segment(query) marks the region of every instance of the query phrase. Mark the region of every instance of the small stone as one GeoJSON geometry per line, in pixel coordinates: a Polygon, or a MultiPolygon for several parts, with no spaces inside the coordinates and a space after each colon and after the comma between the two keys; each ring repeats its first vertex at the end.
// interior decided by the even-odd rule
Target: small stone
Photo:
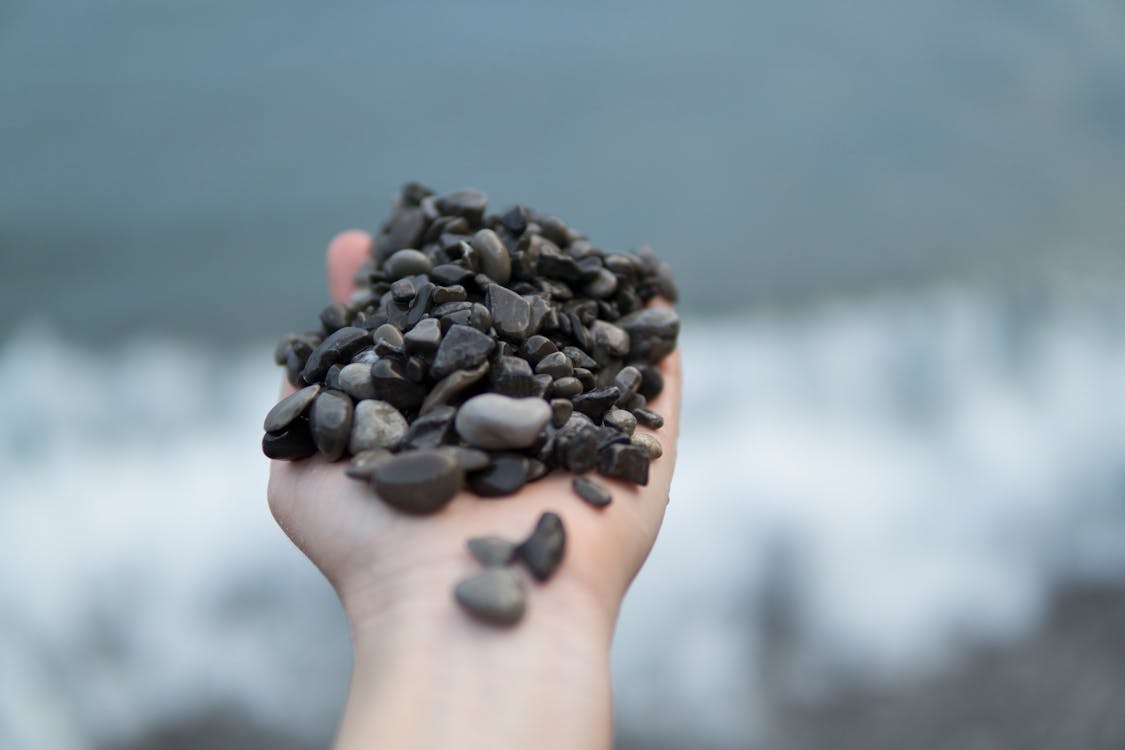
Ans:
{"type": "Polygon", "coordinates": [[[641,374],[642,380],[637,392],[648,400],[657,397],[662,392],[664,385],[664,379],[662,374],[658,368],[647,363],[636,366],[638,370],[641,374]]]}
{"type": "Polygon", "coordinates": [[[376,493],[388,504],[407,513],[422,514],[435,512],[449,503],[463,485],[463,472],[456,460],[447,453],[436,450],[422,450],[401,453],[378,463],[374,468],[372,482],[376,493]]]}
{"type": "Polygon", "coordinates": [[[573,366],[567,356],[561,352],[556,352],[547,355],[541,359],[535,367],[535,372],[539,374],[545,374],[549,375],[554,379],[570,377],[573,372],[573,366]]]}
{"type": "Polygon", "coordinates": [[[533,482],[542,478],[548,474],[550,470],[546,463],[535,458],[529,458],[527,472],[526,476],[527,482],[533,482]]]}
{"type": "Polygon", "coordinates": [[[416,326],[430,310],[436,288],[432,283],[426,282],[419,287],[416,294],[402,323],[402,331],[410,330],[416,326]]]}
{"type": "Polygon", "coordinates": [[[416,295],[417,291],[409,278],[401,278],[393,283],[390,290],[393,298],[396,303],[403,305],[408,305],[416,295]]]}
{"type": "Polygon", "coordinates": [[[642,380],[641,372],[635,367],[631,366],[626,366],[619,371],[614,378],[614,383],[621,391],[621,395],[618,400],[619,405],[638,391],[642,380]]]}
{"type": "Polygon", "coordinates": [[[279,401],[268,413],[264,421],[264,431],[269,432],[280,432],[305,412],[320,392],[322,386],[314,384],[298,390],[279,401]]]}
{"type": "Polygon", "coordinates": [[[566,540],[565,528],[560,517],[552,512],[546,512],[540,518],[530,537],[519,546],[517,552],[535,578],[542,582],[548,580],[558,568],[565,554],[566,540]]]}
{"type": "Polygon", "coordinates": [[[570,399],[582,393],[583,387],[581,381],[574,377],[562,377],[552,383],[548,390],[551,397],[555,399],[570,399]]]}
{"type": "Polygon", "coordinates": [[[295,420],[282,430],[275,432],[267,432],[262,439],[262,451],[268,458],[278,460],[299,460],[313,455],[318,451],[309,429],[308,423],[304,420],[295,420]]]}
{"type": "Polygon", "coordinates": [[[424,387],[406,377],[403,366],[390,359],[384,358],[377,361],[371,368],[372,378],[372,394],[374,398],[390,403],[393,407],[403,412],[409,412],[415,409],[422,403],[426,392],[424,387]]]}
{"type": "Polygon", "coordinates": [[[563,353],[570,359],[574,368],[584,368],[588,370],[598,369],[598,363],[585,352],[577,347],[567,346],[562,349],[563,353]]]}
{"type": "Polygon", "coordinates": [[[390,323],[386,323],[376,328],[373,333],[373,339],[377,344],[380,342],[390,345],[396,349],[401,350],[404,348],[404,338],[402,333],[399,328],[390,323]]]}
{"type": "Polygon", "coordinates": [[[514,398],[525,398],[539,395],[539,387],[533,376],[530,365],[523,358],[512,356],[500,356],[495,361],[491,376],[492,390],[497,393],[514,398]]]}
{"type": "Polygon", "coordinates": [[[574,367],[574,376],[580,383],[583,390],[592,390],[598,385],[598,380],[589,369],[581,367],[574,367]]]}
{"type": "Polygon", "coordinates": [[[619,444],[611,444],[598,453],[598,471],[605,476],[622,478],[639,485],[646,485],[648,481],[648,472],[650,459],[648,451],[644,448],[631,444],[619,444]]]}
{"type": "Polygon", "coordinates": [[[527,337],[531,326],[531,307],[527,300],[509,289],[499,284],[490,284],[487,290],[487,304],[492,317],[493,323],[499,335],[507,338],[521,340],[527,337]]]}
{"type": "Polygon", "coordinates": [[[487,334],[491,328],[493,322],[489,309],[481,303],[473,303],[470,312],[470,316],[467,324],[487,334]]]}
{"type": "Polygon", "coordinates": [[[372,368],[371,364],[351,363],[341,369],[338,377],[339,388],[357,401],[374,398],[375,394],[372,376],[372,368]]]}
{"type": "Polygon", "coordinates": [[[352,423],[353,407],[351,399],[341,391],[325,390],[320,393],[312,403],[309,419],[312,436],[318,450],[330,461],[336,461],[343,456],[347,447],[352,423]]]}
{"type": "Polygon", "coordinates": [[[612,496],[608,489],[593,480],[583,476],[576,476],[572,481],[572,486],[575,492],[582,498],[595,507],[604,507],[609,505],[612,500],[612,496]]]}
{"type": "Polygon", "coordinates": [[[407,360],[403,369],[405,377],[412,382],[421,384],[425,379],[429,366],[426,360],[418,356],[412,356],[407,360]]]}
{"type": "Polygon", "coordinates": [[[664,418],[659,414],[645,408],[637,408],[632,411],[637,423],[645,427],[652,429],[660,429],[664,424],[664,418]]]}
{"type": "Polygon", "coordinates": [[[612,296],[616,292],[618,284],[617,278],[610,270],[603,268],[599,268],[594,278],[585,285],[585,293],[592,298],[601,299],[606,299],[612,296]]]}
{"type": "Polygon", "coordinates": [[[446,263],[434,267],[429,274],[435,283],[442,286],[459,285],[464,283],[474,275],[472,270],[462,265],[455,263],[446,263]]]}
{"type": "Polygon", "coordinates": [[[511,562],[516,552],[517,544],[511,541],[495,535],[476,537],[467,540],[467,547],[470,554],[482,564],[491,567],[506,565],[511,562]]]}
{"type": "Polygon", "coordinates": [[[508,284],[511,274],[511,262],[508,250],[495,232],[490,229],[481,229],[473,237],[471,242],[472,246],[480,256],[481,270],[485,274],[499,284],[508,284]]]}
{"type": "Polygon", "coordinates": [[[300,374],[301,379],[306,383],[310,384],[321,381],[331,366],[335,364],[350,362],[352,356],[371,343],[371,333],[365,329],[356,327],[344,327],[334,332],[324,339],[310,354],[300,374]]]}
{"type": "Polygon", "coordinates": [[[551,422],[554,427],[561,428],[567,421],[570,417],[573,411],[573,405],[568,398],[555,398],[550,401],[550,406],[552,410],[552,417],[551,422]]]}
{"type": "Polygon", "coordinates": [[[467,300],[449,302],[433,307],[431,311],[431,315],[436,318],[442,318],[457,312],[466,311],[472,309],[473,303],[467,300]]]}
{"type": "Polygon", "coordinates": [[[481,224],[487,205],[487,196],[483,192],[473,189],[466,188],[456,190],[446,194],[436,197],[434,204],[441,214],[449,216],[457,216],[465,218],[471,225],[476,226],[481,224]]]}
{"type": "Polygon", "coordinates": [[[612,357],[625,357],[630,351],[630,337],[622,328],[603,320],[595,320],[591,325],[591,332],[594,339],[595,347],[612,357]]]}
{"type": "Polygon", "coordinates": [[[563,467],[572,472],[579,474],[593,470],[597,464],[598,450],[596,432],[591,426],[572,433],[556,436],[556,449],[563,467]]]}
{"type": "Polygon", "coordinates": [[[600,423],[606,413],[618,399],[620,392],[616,386],[611,385],[598,388],[574,397],[573,402],[575,410],[584,413],[596,423],[600,423]]]}
{"type": "Polygon", "coordinates": [[[432,363],[430,374],[434,379],[441,379],[456,370],[474,368],[485,361],[495,346],[494,340],[485,333],[466,325],[452,325],[443,338],[432,363]]]}
{"type": "Polygon", "coordinates": [[[472,398],[463,405],[457,415],[456,422],[457,432],[466,443],[477,447],[496,450],[525,448],[531,446],[550,419],[552,414],[550,406],[540,398],[513,398],[493,393],[487,393],[472,398]]]}
{"type": "Polygon", "coordinates": [[[483,497],[496,497],[510,495],[520,490],[527,483],[529,464],[529,459],[521,454],[509,453],[494,454],[488,468],[473,474],[469,478],[469,486],[477,494],[483,497]]]}
{"type": "Polygon", "coordinates": [[[630,439],[632,444],[643,448],[648,454],[651,459],[655,459],[660,458],[663,452],[661,443],[657,438],[647,433],[634,433],[630,439]]]}
{"type": "Polygon", "coordinates": [[[351,316],[350,312],[347,306],[341,303],[335,302],[330,304],[323,309],[320,314],[320,320],[326,332],[330,333],[349,325],[351,316]]]}
{"type": "Polygon", "coordinates": [[[382,448],[374,448],[356,453],[352,458],[345,472],[350,477],[362,480],[369,481],[373,475],[375,466],[393,455],[390,451],[382,448]]]}
{"type": "Polygon", "coordinates": [[[621,398],[618,402],[621,407],[622,408],[632,412],[639,408],[644,408],[648,402],[640,393],[636,393],[628,398],[621,398]]]}
{"type": "Polygon", "coordinates": [[[419,413],[424,415],[430,411],[436,406],[446,404],[453,400],[456,396],[481,379],[489,371],[489,363],[486,361],[477,367],[469,370],[458,370],[445,377],[434,386],[424,400],[420,409],[419,413]]]}
{"type": "Polygon", "coordinates": [[[348,447],[349,452],[353,455],[376,448],[395,449],[402,441],[408,429],[408,423],[395,407],[385,401],[366,399],[355,404],[348,447]]]}
{"type": "Polygon", "coordinates": [[[421,238],[426,226],[426,218],[421,210],[415,207],[404,207],[395,213],[377,237],[375,243],[378,250],[378,257],[384,258],[404,248],[408,248],[417,244],[421,238]]]}
{"type": "Polygon", "coordinates": [[[650,363],[657,363],[674,350],[680,327],[680,321],[674,310],[668,307],[650,307],[626,315],[616,321],[616,325],[628,333],[630,340],[629,357],[646,361],[650,363]]]}
{"type": "Polygon", "coordinates": [[[475,449],[458,446],[440,446],[439,450],[447,451],[456,459],[466,473],[481,470],[487,468],[491,462],[491,457],[487,452],[475,449]]]}
{"type": "Polygon", "coordinates": [[[460,582],[454,589],[454,596],[459,605],[473,616],[485,622],[498,625],[515,625],[523,616],[526,609],[526,597],[520,579],[512,569],[493,567],[460,582]]]}
{"type": "Polygon", "coordinates": [[[526,340],[523,344],[520,351],[524,358],[534,367],[546,356],[558,351],[557,347],[551,340],[544,336],[540,335],[533,335],[526,340]]]}
{"type": "Polygon", "coordinates": [[[607,425],[619,430],[627,435],[633,435],[638,421],[636,417],[628,411],[617,408],[611,408],[603,418],[603,422],[607,425]]]}
{"type": "Polygon", "coordinates": [[[431,408],[427,413],[416,418],[409,428],[404,441],[404,447],[417,450],[437,449],[451,440],[453,429],[453,423],[456,412],[454,407],[447,405],[439,405],[431,408]]]}
{"type": "Polygon", "coordinates": [[[454,285],[452,286],[441,286],[435,287],[433,294],[433,304],[439,305],[451,302],[467,300],[467,294],[465,288],[460,285],[454,285]]]}
{"type": "Polygon", "coordinates": [[[434,318],[427,318],[420,321],[403,336],[404,348],[410,352],[432,353],[437,350],[441,342],[442,333],[439,321],[434,318]]]}
{"type": "Polygon", "coordinates": [[[393,280],[397,280],[409,276],[425,274],[432,270],[433,264],[425,254],[415,249],[400,249],[389,257],[384,265],[384,269],[388,277],[393,280]]]}

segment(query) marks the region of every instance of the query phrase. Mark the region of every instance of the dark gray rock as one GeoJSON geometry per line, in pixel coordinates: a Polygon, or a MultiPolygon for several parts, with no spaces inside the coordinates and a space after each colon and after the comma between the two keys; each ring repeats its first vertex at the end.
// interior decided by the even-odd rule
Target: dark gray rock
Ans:
{"type": "Polygon", "coordinates": [[[495,345],[495,341],[485,333],[466,325],[452,325],[443,338],[432,363],[430,373],[431,377],[440,380],[455,371],[474,368],[483,363],[491,353],[495,345]]]}
{"type": "Polygon", "coordinates": [[[664,379],[662,374],[658,368],[652,365],[646,363],[637,365],[637,368],[642,376],[642,380],[637,392],[648,400],[654,398],[662,392],[664,385],[664,379]]]}
{"type": "Polygon", "coordinates": [[[572,487],[576,493],[590,504],[596,507],[604,507],[609,505],[612,501],[612,496],[609,490],[599,483],[584,476],[576,476],[572,481],[572,487]]]}
{"type": "Polygon", "coordinates": [[[616,291],[618,286],[617,277],[610,271],[604,268],[599,268],[593,279],[586,283],[584,290],[587,295],[593,298],[600,299],[606,299],[612,297],[616,291]]]}
{"type": "Polygon", "coordinates": [[[474,276],[474,272],[470,269],[457,263],[445,263],[434,267],[429,274],[431,279],[438,285],[442,286],[461,285],[474,276]]]}
{"type": "Polygon", "coordinates": [[[404,207],[394,213],[375,240],[378,257],[384,259],[405,248],[415,247],[421,239],[426,227],[426,218],[421,209],[414,207],[404,207]]]}
{"type": "Polygon", "coordinates": [[[428,273],[432,270],[433,264],[425,254],[415,249],[408,248],[396,251],[388,258],[384,266],[384,270],[390,279],[395,280],[409,276],[428,273]]]}
{"type": "Polygon", "coordinates": [[[515,571],[505,568],[493,567],[460,582],[454,589],[454,596],[459,605],[475,618],[491,624],[509,626],[519,622],[526,610],[526,598],[521,581],[515,571]]]}
{"type": "Polygon", "coordinates": [[[382,448],[374,448],[356,453],[352,458],[345,472],[349,477],[357,479],[368,481],[372,478],[375,466],[393,455],[390,451],[382,448]]]}
{"type": "Polygon", "coordinates": [[[664,418],[659,414],[645,408],[636,408],[631,411],[639,425],[652,429],[658,429],[664,426],[664,418]]]}
{"type": "Polygon", "coordinates": [[[401,305],[408,305],[416,295],[417,290],[409,278],[401,278],[393,283],[390,290],[393,298],[395,302],[401,305]]]}
{"type": "Polygon", "coordinates": [[[371,364],[352,363],[347,365],[341,369],[338,378],[339,388],[357,401],[374,398],[375,396],[371,364]]]}
{"type": "Polygon", "coordinates": [[[312,436],[318,450],[330,461],[338,460],[343,456],[348,446],[353,412],[353,403],[347,395],[339,391],[326,390],[317,395],[310,409],[309,420],[312,436]]]}
{"type": "Polygon", "coordinates": [[[571,361],[573,368],[583,368],[591,371],[598,369],[598,363],[583,350],[572,346],[565,346],[562,350],[571,361]]]}
{"type": "Polygon", "coordinates": [[[570,399],[582,393],[583,387],[581,381],[574,377],[563,377],[553,382],[547,391],[553,399],[570,399]]]}
{"type": "Polygon", "coordinates": [[[528,223],[528,212],[525,207],[516,205],[500,216],[500,223],[512,236],[518,237],[524,233],[528,223]]]}
{"type": "Polygon", "coordinates": [[[411,302],[409,309],[402,322],[402,330],[410,330],[418,324],[430,310],[436,293],[436,288],[431,282],[427,282],[418,287],[415,297],[411,302]]]}
{"type": "Polygon", "coordinates": [[[625,366],[614,376],[614,384],[622,391],[617,404],[620,404],[637,392],[642,381],[642,376],[640,371],[636,367],[630,366],[625,366]]]}
{"type": "Polygon", "coordinates": [[[625,357],[630,351],[630,335],[620,327],[603,320],[595,320],[590,328],[594,341],[595,348],[613,358],[625,357]]]}
{"type": "Polygon", "coordinates": [[[555,398],[550,401],[550,406],[552,410],[552,416],[551,423],[555,428],[560,428],[568,421],[573,411],[573,405],[568,398],[555,398]]]}
{"type": "Polygon", "coordinates": [[[469,486],[475,493],[483,497],[496,497],[510,495],[520,490],[527,482],[529,463],[528,457],[515,453],[501,453],[493,455],[491,464],[485,469],[469,475],[469,486]]]}
{"type": "Polygon", "coordinates": [[[475,449],[458,446],[441,446],[439,449],[450,453],[458,462],[466,473],[478,471],[487,468],[491,462],[491,457],[487,452],[475,449]]]}
{"type": "Polygon", "coordinates": [[[404,341],[402,332],[398,327],[390,323],[386,323],[377,327],[374,331],[372,336],[377,346],[381,342],[390,345],[398,350],[402,350],[404,346],[404,341]]]}
{"type": "Polygon", "coordinates": [[[632,435],[636,428],[638,420],[632,413],[623,409],[615,408],[611,408],[605,415],[603,419],[603,423],[622,432],[627,435],[632,435]]]}
{"type": "Polygon", "coordinates": [[[657,363],[674,350],[680,327],[680,320],[674,310],[668,307],[650,307],[626,315],[616,321],[617,325],[629,334],[630,344],[629,357],[653,363],[657,363]]]}
{"type": "Polygon", "coordinates": [[[494,450],[526,448],[532,445],[551,418],[551,407],[540,398],[512,398],[489,392],[475,397],[464,403],[456,416],[456,429],[461,438],[471,446],[494,450]]]}
{"type": "Polygon", "coordinates": [[[656,459],[660,457],[663,452],[661,443],[657,438],[647,433],[634,433],[630,439],[632,444],[643,448],[648,454],[651,459],[656,459]]]}
{"type": "Polygon", "coordinates": [[[462,217],[472,226],[479,226],[483,219],[484,213],[487,207],[487,196],[483,192],[473,189],[466,188],[457,190],[436,197],[434,204],[438,211],[444,215],[462,217]]]}
{"type": "Polygon", "coordinates": [[[582,367],[574,367],[574,376],[580,383],[583,390],[593,390],[598,384],[598,379],[589,369],[582,367]]]}
{"type": "Polygon", "coordinates": [[[278,460],[299,460],[312,456],[318,451],[310,431],[307,421],[303,419],[291,421],[283,430],[275,432],[267,432],[262,439],[262,451],[268,458],[278,460]]]}
{"type": "Polygon", "coordinates": [[[518,547],[518,554],[536,579],[546,581],[555,573],[565,555],[566,543],[566,534],[562,519],[554,512],[546,512],[540,518],[531,536],[518,547]]]}
{"type": "Polygon", "coordinates": [[[408,422],[396,408],[384,401],[367,399],[358,402],[354,408],[351,430],[348,445],[349,452],[353,455],[376,448],[395,449],[403,440],[408,428],[408,422]]]}
{"type": "Polygon", "coordinates": [[[322,309],[319,318],[324,329],[327,333],[331,333],[350,324],[351,318],[351,313],[348,307],[342,303],[334,302],[322,309]]]}
{"type": "Polygon", "coordinates": [[[332,365],[349,363],[353,355],[372,343],[371,333],[365,329],[349,326],[337,330],[324,339],[308,356],[300,376],[305,383],[310,384],[321,381],[332,365]]]}
{"type": "Polygon", "coordinates": [[[436,512],[449,503],[463,485],[463,472],[458,462],[446,452],[435,450],[422,450],[401,453],[378,463],[373,469],[372,483],[377,495],[391,506],[410,514],[424,514],[436,512]]]}
{"type": "Polygon", "coordinates": [[[279,401],[267,414],[263,426],[266,432],[279,432],[287,428],[290,423],[304,414],[321,390],[321,386],[314,384],[298,390],[279,401]]]}
{"type": "Polygon", "coordinates": [[[419,412],[423,416],[437,406],[449,403],[468,388],[479,381],[489,371],[489,364],[487,361],[472,369],[455,371],[438,382],[430,391],[423,402],[419,412]]]}
{"type": "Polygon", "coordinates": [[[467,548],[471,555],[482,564],[489,567],[504,566],[512,561],[518,545],[514,542],[492,534],[488,536],[476,537],[467,540],[467,548]]]}
{"type": "Polygon", "coordinates": [[[426,394],[425,387],[407,378],[403,366],[391,359],[381,358],[371,367],[373,397],[389,403],[401,412],[410,412],[417,408],[422,402],[426,394]]]}
{"type": "Polygon", "coordinates": [[[611,444],[598,453],[598,469],[601,474],[612,477],[622,478],[639,485],[646,485],[648,481],[648,472],[650,460],[648,451],[644,448],[631,444],[619,444],[611,444]]]}
{"type": "Polygon", "coordinates": [[[536,373],[549,375],[554,379],[570,377],[573,373],[573,366],[567,356],[561,352],[554,352],[543,357],[535,367],[536,373]]]}
{"type": "Polygon", "coordinates": [[[462,301],[468,300],[467,293],[464,287],[460,285],[455,285],[451,286],[443,286],[435,287],[433,294],[433,304],[439,305],[451,302],[462,301]]]}
{"type": "Polygon", "coordinates": [[[499,284],[508,284],[511,274],[511,260],[508,250],[496,233],[490,229],[481,229],[473,237],[471,242],[472,246],[479,256],[482,272],[499,284]]]}
{"type": "Polygon", "coordinates": [[[524,342],[520,349],[521,355],[534,367],[546,356],[558,351],[557,347],[551,340],[544,336],[540,335],[533,335],[524,342]]]}
{"type": "Polygon", "coordinates": [[[516,340],[522,340],[529,335],[531,324],[531,307],[528,301],[518,294],[499,284],[490,284],[487,290],[487,304],[492,317],[493,325],[500,336],[516,340]]]}
{"type": "Polygon", "coordinates": [[[453,424],[456,412],[454,407],[446,405],[439,405],[431,408],[427,413],[416,418],[409,428],[404,441],[405,447],[418,450],[436,449],[451,441],[453,436],[453,424]]]}
{"type": "Polygon", "coordinates": [[[405,350],[409,352],[418,352],[426,354],[430,354],[436,351],[441,343],[442,333],[439,321],[434,318],[427,318],[420,321],[403,336],[405,350]]]}
{"type": "Polygon", "coordinates": [[[620,395],[620,390],[615,386],[611,385],[595,389],[572,398],[575,410],[585,414],[596,423],[601,422],[607,412],[614,404],[620,395]]]}

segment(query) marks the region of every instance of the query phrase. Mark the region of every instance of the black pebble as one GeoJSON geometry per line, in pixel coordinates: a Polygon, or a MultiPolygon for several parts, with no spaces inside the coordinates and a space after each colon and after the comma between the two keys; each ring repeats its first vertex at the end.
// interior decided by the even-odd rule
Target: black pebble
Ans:
{"type": "Polygon", "coordinates": [[[469,481],[470,488],[479,495],[486,497],[495,497],[513,494],[526,485],[528,472],[528,460],[526,456],[512,453],[494,454],[491,466],[470,476],[469,481]]]}
{"type": "Polygon", "coordinates": [[[626,444],[617,443],[608,446],[598,453],[597,464],[599,472],[606,476],[622,478],[639,485],[647,485],[649,464],[650,460],[648,452],[643,448],[630,443],[626,444]]]}
{"type": "Polygon", "coordinates": [[[540,518],[530,537],[519,546],[517,553],[537,580],[542,582],[548,580],[558,568],[565,554],[566,540],[565,528],[560,517],[552,512],[546,512],[540,518]]]}
{"type": "Polygon", "coordinates": [[[314,455],[317,449],[310,432],[308,424],[305,420],[300,420],[289,423],[288,427],[278,432],[266,433],[262,440],[262,451],[269,459],[288,460],[298,460],[314,455]]]}
{"type": "Polygon", "coordinates": [[[452,325],[443,338],[431,366],[430,376],[438,381],[458,369],[471,369],[483,363],[492,351],[496,342],[485,333],[466,325],[452,325]]]}
{"type": "Polygon", "coordinates": [[[608,489],[593,480],[583,476],[576,476],[572,481],[572,487],[577,494],[593,506],[598,507],[604,507],[609,505],[612,500],[612,496],[608,489]]]}
{"type": "Polygon", "coordinates": [[[596,423],[600,422],[608,411],[615,403],[620,395],[620,390],[615,386],[611,385],[598,388],[590,392],[581,394],[573,398],[574,409],[587,415],[596,423]]]}

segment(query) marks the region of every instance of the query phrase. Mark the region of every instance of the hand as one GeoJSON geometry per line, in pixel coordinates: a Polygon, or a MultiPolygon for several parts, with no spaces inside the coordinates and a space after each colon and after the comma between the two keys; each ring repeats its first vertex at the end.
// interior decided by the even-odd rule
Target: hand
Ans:
{"type": "MultiPolygon", "coordinates": [[[[368,484],[346,477],[343,463],[330,464],[319,456],[296,462],[272,462],[268,498],[273,515],[289,537],[327,577],[341,598],[351,626],[356,650],[356,675],[337,746],[411,747],[509,747],[525,740],[535,747],[608,747],[611,740],[608,647],[623,595],[649,553],[663,519],[675,459],[680,393],[679,355],[675,352],[661,364],[666,389],[649,406],[665,417],[665,426],[654,432],[665,452],[651,464],[649,485],[642,487],[598,477],[613,493],[613,503],[601,510],[588,505],[571,490],[572,474],[556,472],[507,498],[483,499],[464,491],[439,513],[420,517],[403,514],[378,500],[368,484]],[[451,592],[457,582],[483,568],[467,554],[465,543],[469,537],[492,534],[521,541],[547,509],[562,517],[567,533],[567,554],[552,580],[540,585],[528,577],[528,608],[525,618],[511,630],[476,622],[457,607],[451,592]]],[[[354,230],[335,237],[327,252],[327,272],[332,299],[344,302],[354,289],[353,275],[371,248],[371,236],[354,230]]]]}

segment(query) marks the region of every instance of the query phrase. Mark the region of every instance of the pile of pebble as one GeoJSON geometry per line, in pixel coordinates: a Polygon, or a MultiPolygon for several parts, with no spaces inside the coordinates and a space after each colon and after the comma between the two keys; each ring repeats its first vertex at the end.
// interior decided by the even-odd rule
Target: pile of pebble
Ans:
{"type": "MultiPolygon", "coordinates": [[[[584,475],[592,472],[646,485],[650,461],[662,455],[659,441],[635,427],[660,428],[664,418],[645,407],[664,387],[657,363],[675,349],[680,323],[672,308],[646,305],[654,297],[677,300],[671,271],[646,247],[634,252],[604,252],[559,219],[519,205],[501,214],[487,214],[487,196],[471,188],[440,195],[417,183],[407,183],[396,200],[393,213],[374,240],[371,257],[356,274],[357,290],[348,301],[323,308],[318,330],[284,336],[274,355],[296,390],[271,409],[264,422],[263,452],[271,459],[299,460],[319,453],[332,462],[350,455],[349,476],[370,483],[379,498],[401,511],[417,514],[437,512],[465,487],[484,497],[509,495],[556,469],[572,472],[575,493],[599,508],[613,501],[607,487],[584,475]]],[[[510,623],[514,609],[489,607],[477,590],[490,587],[466,581],[457,591],[457,600],[480,617],[510,623]]],[[[523,559],[541,581],[550,576],[561,559],[564,534],[559,517],[547,513],[539,524],[558,525],[558,559],[543,576],[528,559],[531,541],[512,546],[510,559],[523,559]]],[[[491,567],[481,576],[496,579],[498,572],[491,567]]]]}

